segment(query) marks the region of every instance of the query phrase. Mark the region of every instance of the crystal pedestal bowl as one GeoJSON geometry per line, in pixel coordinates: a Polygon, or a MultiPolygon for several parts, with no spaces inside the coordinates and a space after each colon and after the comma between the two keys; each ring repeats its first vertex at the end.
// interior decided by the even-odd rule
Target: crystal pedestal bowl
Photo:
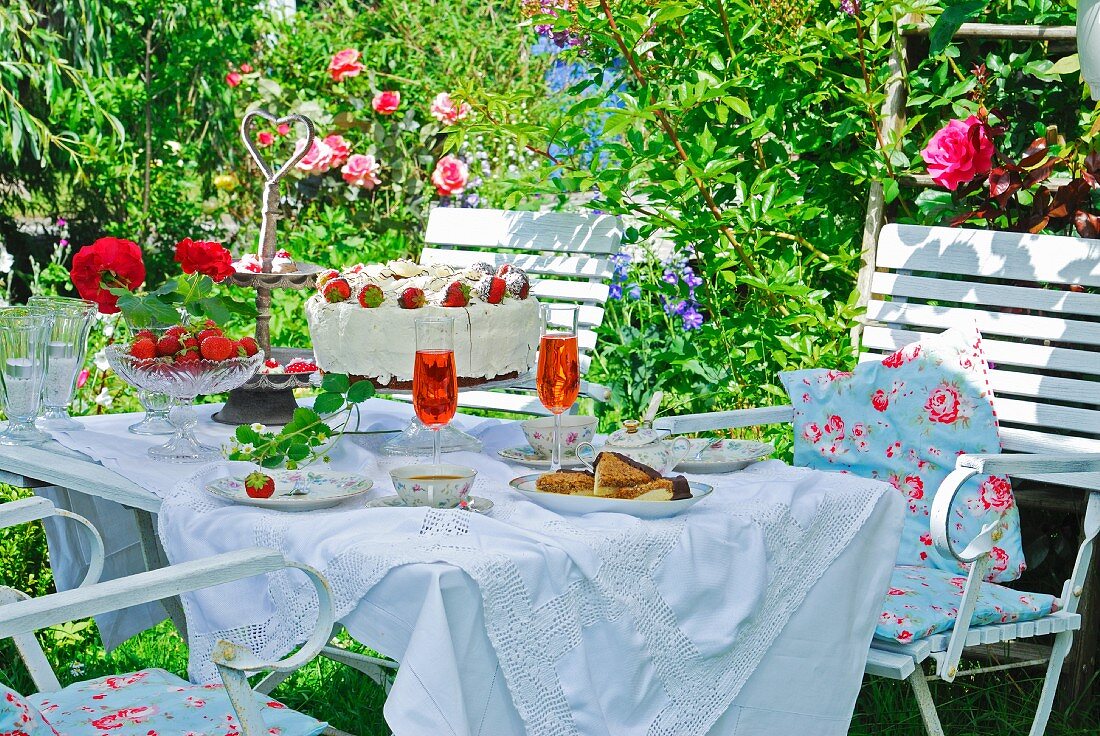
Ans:
{"type": "Polygon", "coordinates": [[[227,392],[242,385],[254,374],[263,361],[262,352],[250,357],[213,361],[202,359],[185,362],[174,362],[159,358],[144,359],[136,358],[113,344],[106,351],[109,364],[124,381],[137,389],[167,395],[177,400],[170,412],[169,417],[175,431],[166,444],[148,449],[149,456],[159,460],[180,463],[206,462],[221,457],[220,449],[199,443],[192,432],[198,420],[192,404],[197,396],[227,392]]]}

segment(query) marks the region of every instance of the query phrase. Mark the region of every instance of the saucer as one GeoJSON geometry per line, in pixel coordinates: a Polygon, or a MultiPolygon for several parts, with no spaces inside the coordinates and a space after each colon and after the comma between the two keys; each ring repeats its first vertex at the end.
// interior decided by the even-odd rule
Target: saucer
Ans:
{"type": "MultiPolygon", "coordinates": [[[[538,469],[548,469],[551,464],[550,459],[539,455],[530,445],[522,445],[498,450],[498,456],[511,463],[538,469]]],[[[565,455],[562,460],[562,468],[568,468],[584,466],[574,453],[573,455],[565,455]]]]}
{"type": "Polygon", "coordinates": [[[689,457],[675,465],[675,472],[698,474],[721,474],[740,470],[774,453],[776,448],[770,443],[733,439],[692,439],[689,457]]]}
{"type": "MultiPolygon", "coordinates": [[[[425,506],[419,507],[408,507],[398,495],[390,495],[371,500],[365,504],[365,508],[430,508],[425,506]]],[[[484,497],[469,496],[467,510],[480,513],[486,513],[492,509],[494,505],[492,501],[484,497]]],[[[459,509],[462,507],[453,507],[459,509]]]]}
{"type": "Polygon", "coordinates": [[[207,491],[224,499],[240,504],[283,511],[307,511],[332,507],[369,491],[373,485],[372,480],[358,474],[306,469],[294,471],[276,469],[263,471],[278,481],[288,483],[299,492],[292,495],[288,492],[278,493],[267,498],[254,498],[247,495],[242,478],[232,477],[219,478],[206,486],[207,491]]]}

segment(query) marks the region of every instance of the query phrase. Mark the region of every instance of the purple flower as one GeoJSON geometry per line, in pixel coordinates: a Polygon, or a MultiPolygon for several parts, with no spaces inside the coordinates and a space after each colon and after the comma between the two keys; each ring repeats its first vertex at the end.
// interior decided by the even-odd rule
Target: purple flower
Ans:
{"type": "Polygon", "coordinates": [[[677,302],[673,302],[670,300],[664,299],[664,309],[666,314],[679,316],[683,314],[685,310],[689,308],[689,304],[686,300],[681,300],[677,302]]]}
{"type": "Polygon", "coordinates": [[[58,218],[57,221],[57,227],[62,228],[66,226],[67,225],[67,221],[63,218],[58,218]]]}
{"type": "Polygon", "coordinates": [[[61,247],[65,247],[69,245],[69,241],[65,238],[61,238],[59,241],[59,246],[61,247]]]}
{"type": "Polygon", "coordinates": [[[704,319],[701,313],[696,309],[694,305],[688,305],[682,314],[682,325],[684,330],[687,331],[698,329],[703,325],[704,319]]]}
{"type": "Polygon", "coordinates": [[[614,283],[609,286],[609,290],[608,297],[613,300],[618,300],[622,298],[622,288],[621,284],[614,283]]]}
{"type": "Polygon", "coordinates": [[[636,300],[641,298],[641,289],[639,284],[635,283],[630,283],[632,284],[628,284],[628,294],[631,299],[636,300]]]}
{"type": "Polygon", "coordinates": [[[860,12],[861,8],[860,0],[840,0],[840,7],[841,11],[850,16],[855,17],[860,12]]]}
{"type": "Polygon", "coordinates": [[[667,267],[662,276],[662,281],[673,285],[678,284],[679,278],[675,270],[667,267]]]}
{"type": "Polygon", "coordinates": [[[464,206],[468,208],[474,208],[478,207],[480,200],[480,196],[476,193],[472,193],[467,195],[465,199],[464,206]]]}
{"type": "Polygon", "coordinates": [[[684,282],[689,288],[693,290],[699,286],[701,286],[703,282],[701,278],[694,273],[693,269],[687,267],[683,270],[682,277],[684,282]]]}

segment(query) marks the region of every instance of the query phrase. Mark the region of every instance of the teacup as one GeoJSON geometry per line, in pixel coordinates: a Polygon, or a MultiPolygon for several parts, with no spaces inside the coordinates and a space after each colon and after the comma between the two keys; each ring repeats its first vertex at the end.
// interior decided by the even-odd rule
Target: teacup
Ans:
{"type": "MultiPolygon", "coordinates": [[[[561,418],[562,430],[562,456],[575,456],[577,446],[584,442],[591,442],[595,435],[597,424],[596,417],[563,414],[561,418]]],[[[545,458],[550,458],[555,441],[554,434],[554,416],[546,416],[521,422],[522,429],[530,446],[539,455],[545,458]]]]}
{"type": "Polygon", "coordinates": [[[398,495],[406,506],[419,506],[437,508],[452,508],[467,500],[477,474],[476,470],[463,466],[443,464],[439,465],[417,465],[403,466],[390,471],[391,478],[398,495]]]}

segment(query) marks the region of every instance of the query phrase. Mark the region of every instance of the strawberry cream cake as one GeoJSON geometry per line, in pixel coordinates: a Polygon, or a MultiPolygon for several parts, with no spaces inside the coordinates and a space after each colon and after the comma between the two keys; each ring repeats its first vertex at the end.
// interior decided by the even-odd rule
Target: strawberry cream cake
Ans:
{"type": "Polygon", "coordinates": [[[382,264],[360,265],[343,272],[327,271],[318,276],[318,292],[307,301],[306,313],[318,367],[323,371],[342,373],[372,381],[376,386],[394,389],[411,389],[415,349],[414,320],[426,316],[455,318],[454,347],[460,386],[469,386],[526,375],[535,365],[540,330],[538,301],[530,295],[530,282],[523,270],[505,265],[498,269],[484,262],[460,270],[446,265],[421,265],[406,259],[382,264]]]}

